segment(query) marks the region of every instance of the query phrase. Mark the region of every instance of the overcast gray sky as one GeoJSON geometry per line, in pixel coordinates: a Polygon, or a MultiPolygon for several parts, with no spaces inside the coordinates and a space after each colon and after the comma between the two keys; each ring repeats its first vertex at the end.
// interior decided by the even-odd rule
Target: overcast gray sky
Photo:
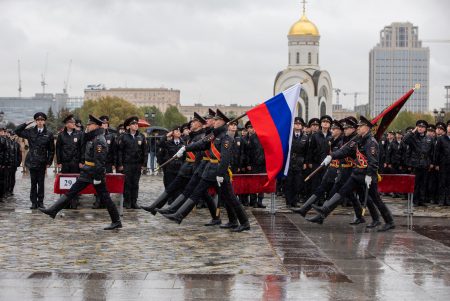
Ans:
{"type": "MultiPolygon", "coordinates": [[[[102,83],[109,87],[164,87],[180,89],[182,105],[197,102],[205,104],[253,104],[271,97],[275,74],[287,66],[287,34],[290,27],[301,15],[301,1],[287,0],[109,0],[37,0],[33,1],[15,0],[0,0],[0,96],[16,96],[18,87],[17,60],[21,59],[23,96],[29,96],[41,91],[40,76],[44,69],[45,55],[49,54],[47,74],[48,92],[61,92],[67,73],[69,59],[73,60],[69,86],[69,95],[82,96],[85,85],[102,83]]],[[[395,21],[409,21],[419,27],[419,39],[450,39],[450,0],[308,0],[307,15],[318,27],[321,35],[320,62],[322,68],[330,72],[334,86],[346,91],[368,92],[368,52],[379,41],[379,30],[395,21]]],[[[444,105],[444,85],[450,85],[450,43],[442,44],[426,44],[431,50],[430,75],[430,109],[444,105]]],[[[340,99],[346,107],[352,107],[353,100],[350,95],[340,99]]],[[[367,95],[362,95],[359,102],[367,102],[367,95]]]]}

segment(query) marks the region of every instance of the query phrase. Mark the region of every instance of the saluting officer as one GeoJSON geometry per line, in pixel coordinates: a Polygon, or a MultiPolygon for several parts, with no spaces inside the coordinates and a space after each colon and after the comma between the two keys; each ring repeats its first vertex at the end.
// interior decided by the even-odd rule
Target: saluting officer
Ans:
{"type": "Polygon", "coordinates": [[[17,127],[15,131],[18,136],[28,140],[29,150],[26,160],[26,164],[30,172],[31,183],[30,200],[32,204],[31,209],[44,208],[44,184],[46,168],[50,167],[53,161],[55,150],[54,137],[52,132],[48,130],[45,124],[47,117],[45,113],[39,112],[34,115],[34,121],[22,124],[17,127]],[[26,129],[31,123],[35,122],[36,126],[26,129]]]}
{"type": "Polygon", "coordinates": [[[139,182],[142,169],[146,167],[147,157],[147,153],[146,140],[143,134],[138,131],[138,122],[139,118],[136,116],[131,116],[124,123],[125,127],[130,127],[125,133],[121,135],[118,144],[118,169],[125,174],[124,197],[124,204],[127,209],[137,209],[141,208],[137,204],[139,188],[139,182]]]}
{"type": "Polygon", "coordinates": [[[294,122],[294,127],[293,131],[291,149],[288,175],[285,184],[285,188],[286,204],[288,208],[297,206],[299,194],[303,189],[304,183],[304,170],[306,170],[306,165],[305,161],[308,149],[308,136],[303,133],[304,120],[300,117],[295,117],[294,122]]]}
{"type": "Polygon", "coordinates": [[[89,121],[87,125],[88,131],[84,136],[85,144],[84,158],[86,160],[81,168],[80,176],[67,193],[61,196],[49,209],[39,208],[40,211],[54,218],[60,210],[69,204],[70,200],[74,198],[85,188],[90,184],[93,184],[97,194],[100,198],[101,202],[106,206],[111,219],[111,224],[103,229],[110,230],[118,228],[123,228],[118,211],[110,196],[106,186],[105,178],[106,172],[107,150],[108,146],[104,135],[104,131],[101,127],[103,122],[94,116],[89,115],[89,121]]]}
{"type": "Polygon", "coordinates": [[[425,134],[428,124],[425,120],[418,120],[416,123],[416,128],[412,131],[407,133],[403,138],[403,142],[410,147],[411,153],[411,158],[410,163],[414,170],[415,179],[414,196],[414,204],[417,206],[425,206],[427,177],[428,169],[432,168],[433,151],[434,147],[433,140],[425,134]]]}

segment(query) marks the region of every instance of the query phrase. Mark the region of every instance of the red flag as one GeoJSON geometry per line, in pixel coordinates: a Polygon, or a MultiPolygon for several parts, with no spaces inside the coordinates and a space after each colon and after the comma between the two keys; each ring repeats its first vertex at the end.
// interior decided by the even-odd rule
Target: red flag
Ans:
{"type": "Polygon", "coordinates": [[[379,125],[374,126],[373,130],[374,136],[376,140],[380,140],[382,136],[386,130],[395,118],[403,106],[413,93],[416,89],[412,89],[384,110],[370,122],[375,125],[379,122],[379,125]]]}

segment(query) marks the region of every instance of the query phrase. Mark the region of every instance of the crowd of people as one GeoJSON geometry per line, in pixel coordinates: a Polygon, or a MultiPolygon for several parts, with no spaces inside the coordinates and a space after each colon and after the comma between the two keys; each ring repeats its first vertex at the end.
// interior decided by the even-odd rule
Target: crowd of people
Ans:
{"type": "MultiPolygon", "coordinates": [[[[47,168],[54,162],[61,173],[80,173],[80,181],[84,183],[97,183],[97,196],[92,208],[107,207],[112,219],[112,228],[119,228],[120,219],[104,185],[104,174],[116,172],[125,174],[124,207],[130,209],[138,209],[140,175],[147,172],[149,158],[162,166],[164,187],[162,192],[150,205],[141,208],[153,214],[161,213],[170,220],[180,223],[196,207],[208,207],[212,219],[205,226],[216,226],[239,232],[250,229],[244,206],[264,208],[264,194],[234,195],[231,184],[232,174],[260,174],[266,172],[264,150],[250,121],[246,121],[243,128],[238,128],[238,122],[229,118],[222,112],[209,109],[208,114],[204,116],[195,113],[188,123],[172,128],[167,134],[151,140],[138,130],[138,116],[131,116],[114,130],[110,126],[108,116],[90,116],[86,131],[81,122],[71,114],[64,119],[64,128],[55,136],[45,125],[47,116],[41,112],[34,114],[34,120],[20,125],[13,131],[0,128],[0,195],[2,199],[13,193],[16,171],[22,161],[22,153],[18,138],[26,139],[29,149],[24,163],[30,174],[31,184],[30,195],[31,209],[38,209],[54,217],[61,208],[77,208],[79,200],[76,193],[86,184],[79,184],[49,209],[44,206],[44,181],[47,168]],[[223,206],[227,212],[228,222],[222,225],[219,209],[223,206]],[[215,188],[220,202],[215,202],[210,188],[215,188]]],[[[277,181],[277,191],[286,198],[286,206],[304,217],[312,208],[318,213],[308,221],[320,223],[340,204],[351,204],[355,212],[355,219],[352,224],[364,223],[363,207],[367,206],[373,221],[367,227],[380,226],[379,215],[383,217],[385,224],[380,230],[385,231],[395,227],[392,215],[377,191],[378,174],[415,174],[414,204],[420,206],[429,203],[450,206],[450,122],[430,124],[423,120],[418,120],[415,127],[387,132],[379,142],[371,134],[372,123],[363,117],[359,120],[350,116],[341,120],[333,120],[328,114],[319,118],[312,118],[306,123],[300,116],[294,119],[288,176],[277,181]],[[315,173],[306,186],[305,178],[314,171],[315,173]]],[[[156,172],[152,161],[151,171],[156,172]]]]}

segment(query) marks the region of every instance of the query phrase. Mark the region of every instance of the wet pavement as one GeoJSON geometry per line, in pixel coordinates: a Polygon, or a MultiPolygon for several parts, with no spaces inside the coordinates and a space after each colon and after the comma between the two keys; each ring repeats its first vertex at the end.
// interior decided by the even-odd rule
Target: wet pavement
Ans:
{"type": "MultiPolygon", "coordinates": [[[[155,217],[142,210],[125,210],[123,230],[107,232],[100,229],[110,222],[106,210],[91,210],[92,199],[88,196],[82,198],[82,207],[78,210],[65,210],[54,220],[28,209],[29,178],[18,173],[16,193],[0,206],[0,300],[276,300],[448,300],[450,295],[450,224],[447,216],[449,209],[425,209],[410,220],[402,216],[405,202],[393,199],[388,201],[396,214],[397,229],[386,234],[367,230],[363,225],[353,226],[347,225],[352,218],[350,209],[340,209],[322,225],[311,224],[298,215],[280,209],[275,216],[264,209],[247,209],[252,225],[251,231],[239,234],[203,226],[209,215],[206,210],[196,210],[179,226],[169,222],[159,215],[155,217]]],[[[160,176],[143,176],[141,182],[140,205],[148,203],[161,191],[162,181],[160,176]]],[[[56,198],[52,193],[53,173],[49,170],[47,183],[46,205],[56,198]]],[[[277,208],[282,208],[283,200],[277,198],[277,208]]]]}

